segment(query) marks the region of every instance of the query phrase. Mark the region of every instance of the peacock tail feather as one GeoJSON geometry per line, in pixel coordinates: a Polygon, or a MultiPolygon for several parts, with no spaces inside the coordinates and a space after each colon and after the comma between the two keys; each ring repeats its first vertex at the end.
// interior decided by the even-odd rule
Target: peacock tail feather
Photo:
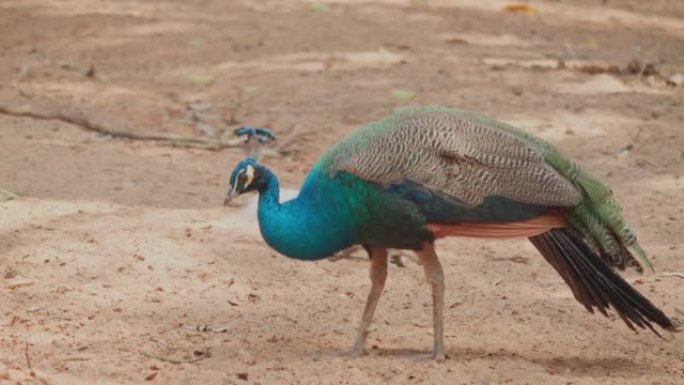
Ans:
{"type": "MultiPolygon", "coordinates": [[[[629,265],[642,272],[645,267],[653,272],[653,267],[644,250],[638,243],[633,231],[623,218],[620,207],[611,189],[594,176],[566,157],[554,145],[514,127],[506,125],[516,133],[523,136],[536,146],[544,155],[545,160],[553,167],[576,186],[581,189],[583,198],[576,207],[566,209],[568,221],[583,235],[585,240],[595,249],[612,265],[622,269],[629,265]],[[629,248],[635,253],[637,258],[631,253],[629,248]]],[[[505,126],[500,122],[498,126],[505,126]]]]}

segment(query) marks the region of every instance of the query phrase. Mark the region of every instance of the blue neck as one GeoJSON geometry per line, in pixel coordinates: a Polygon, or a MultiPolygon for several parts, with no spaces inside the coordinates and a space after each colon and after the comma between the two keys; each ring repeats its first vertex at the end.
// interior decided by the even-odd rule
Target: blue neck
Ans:
{"type": "MultiPolygon", "coordinates": [[[[269,170],[264,167],[263,172],[266,182],[259,191],[259,197],[258,216],[261,233],[267,244],[277,251],[289,257],[302,260],[317,260],[331,256],[338,251],[348,247],[357,242],[358,233],[351,217],[341,202],[335,202],[334,197],[325,196],[321,200],[322,195],[336,189],[332,185],[325,188],[314,187],[313,190],[317,190],[313,195],[310,190],[312,186],[303,186],[302,190],[308,187],[309,194],[300,194],[297,198],[283,203],[279,203],[279,185],[277,177],[269,170]]],[[[321,184],[314,178],[309,178],[307,182],[314,180],[313,184],[321,184]]]]}

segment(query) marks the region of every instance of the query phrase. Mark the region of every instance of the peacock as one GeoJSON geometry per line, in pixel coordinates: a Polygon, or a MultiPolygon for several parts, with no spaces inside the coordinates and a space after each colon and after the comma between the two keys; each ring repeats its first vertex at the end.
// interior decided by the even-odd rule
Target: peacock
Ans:
{"type": "Polygon", "coordinates": [[[500,239],[526,237],[562,277],[576,299],[591,313],[596,309],[605,316],[611,307],[630,329],[648,328],[660,336],[654,325],[673,332],[676,328],[667,316],[617,274],[614,268],[632,267],[639,271],[653,267],[624,218],[611,190],[598,179],[561,154],[553,145],[518,128],[475,113],[441,106],[403,108],[382,119],[365,125],[338,141],[311,167],[296,198],[279,204],[279,183],[275,174],[251,156],[246,157],[232,171],[224,204],[240,194],[256,191],[259,195],[257,214],[261,234],[268,245],[285,256],[306,261],[319,260],[354,245],[362,245],[369,255],[371,286],[351,352],[355,356],[363,353],[369,327],[386,281],[389,248],[412,250],[420,261],[432,291],[433,313],[434,359],[443,360],[445,356],[443,339],[444,273],[435,250],[435,241],[443,237],[460,236],[500,239]]]}

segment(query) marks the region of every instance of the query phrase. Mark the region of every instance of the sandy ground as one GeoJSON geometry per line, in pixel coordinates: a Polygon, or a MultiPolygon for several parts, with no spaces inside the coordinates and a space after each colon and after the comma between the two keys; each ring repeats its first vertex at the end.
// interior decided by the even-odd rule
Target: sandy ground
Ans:
{"type": "Polygon", "coordinates": [[[530,1],[531,12],[508,12],[499,0],[195,1],[0,0],[0,162],[0,186],[18,197],[0,204],[0,384],[478,384],[684,384],[684,348],[681,335],[632,333],[619,321],[591,315],[572,299],[569,289],[526,241],[446,240],[438,247],[447,275],[446,345],[450,359],[441,364],[415,358],[431,349],[431,305],[420,267],[406,257],[404,268],[393,264],[369,339],[370,354],[355,360],[341,355],[350,345],[369,285],[364,257],[304,264],[276,255],[259,238],[252,205],[223,209],[221,203],[229,171],[243,155],[240,149],[218,151],[109,137],[57,119],[37,119],[15,114],[22,111],[39,116],[73,114],[132,132],[188,135],[202,139],[242,125],[271,126],[279,137],[277,150],[263,160],[279,174],[284,185],[296,188],[312,162],[338,137],[405,104],[444,104],[482,112],[519,125],[551,141],[609,183],[623,203],[625,213],[657,267],[657,274],[627,274],[628,279],[673,317],[684,318],[684,280],[664,273],[684,271],[684,131],[684,87],[668,86],[665,80],[684,71],[684,3],[677,1],[530,1]],[[624,71],[634,59],[653,64],[658,74],[640,64],[624,71]],[[622,72],[601,73],[612,65],[622,72]]]}

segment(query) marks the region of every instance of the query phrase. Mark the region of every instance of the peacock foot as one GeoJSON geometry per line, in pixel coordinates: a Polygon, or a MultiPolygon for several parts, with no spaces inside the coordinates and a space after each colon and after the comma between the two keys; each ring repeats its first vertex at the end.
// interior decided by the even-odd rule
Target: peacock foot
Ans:
{"type": "Polygon", "coordinates": [[[356,343],[349,352],[349,356],[353,358],[356,358],[361,356],[365,354],[365,349],[363,344],[360,344],[356,343]]]}
{"type": "Polygon", "coordinates": [[[440,363],[445,361],[447,357],[443,352],[439,353],[434,352],[432,353],[427,353],[417,354],[413,356],[412,355],[412,360],[415,361],[432,361],[440,363]]]}

